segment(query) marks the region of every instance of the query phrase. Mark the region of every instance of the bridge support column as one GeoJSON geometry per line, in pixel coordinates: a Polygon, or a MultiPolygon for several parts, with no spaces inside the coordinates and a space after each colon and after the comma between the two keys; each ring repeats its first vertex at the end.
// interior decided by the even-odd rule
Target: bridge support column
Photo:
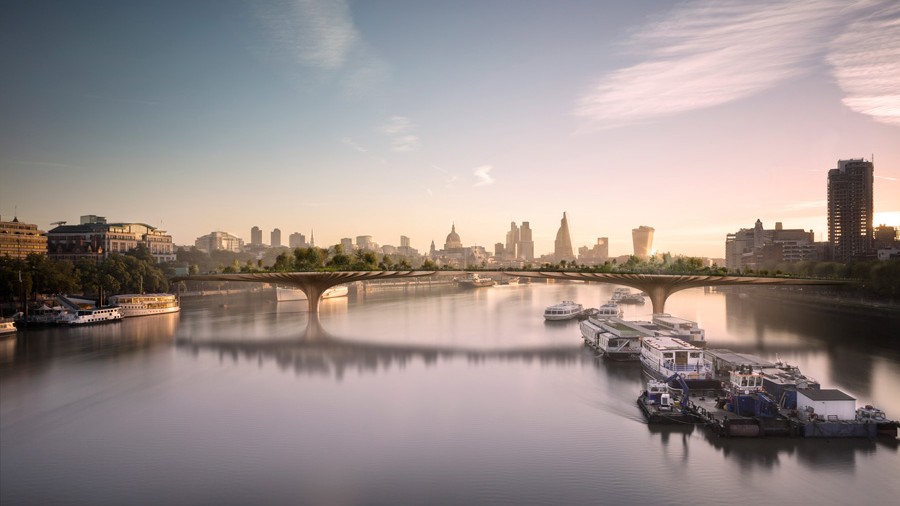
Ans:
{"type": "Polygon", "coordinates": [[[651,301],[653,310],[653,314],[665,313],[665,304],[668,297],[671,293],[669,287],[658,285],[649,285],[642,288],[647,294],[651,301]]]}

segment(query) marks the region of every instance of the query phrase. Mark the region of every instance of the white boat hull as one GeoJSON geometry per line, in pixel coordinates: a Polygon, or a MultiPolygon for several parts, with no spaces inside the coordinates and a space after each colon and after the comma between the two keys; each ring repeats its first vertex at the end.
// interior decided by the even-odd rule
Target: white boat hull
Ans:
{"type": "Polygon", "coordinates": [[[180,311],[180,307],[178,299],[174,295],[168,294],[123,294],[110,297],[110,303],[115,306],[118,307],[123,317],[133,317],[175,313],[180,311]]]}

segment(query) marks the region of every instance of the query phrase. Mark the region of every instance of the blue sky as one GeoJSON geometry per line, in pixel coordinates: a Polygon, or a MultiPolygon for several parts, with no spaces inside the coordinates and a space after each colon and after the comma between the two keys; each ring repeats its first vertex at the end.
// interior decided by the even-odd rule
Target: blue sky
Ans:
{"type": "Polygon", "coordinates": [[[630,230],[640,225],[655,226],[657,250],[722,258],[726,234],[762,219],[766,226],[811,229],[824,241],[826,173],[840,159],[875,156],[875,221],[900,226],[900,5],[889,1],[815,2],[378,2],[374,1],[6,2],[0,8],[0,213],[41,225],[94,213],[116,221],[142,221],[169,231],[180,245],[217,229],[248,239],[251,226],[290,233],[315,231],[317,245],[335,244],[342,237],[370,235],[380,244],[398,244],[404,234],[422,251],[434,240],[440,248],[453,222],[465,243],[487,246],[502,241],[511,221],[530,221],[538,253],[550,252],[563,210],[567,212],[576,248],[609,236],[613,255],[631,253],[630,230]]]}

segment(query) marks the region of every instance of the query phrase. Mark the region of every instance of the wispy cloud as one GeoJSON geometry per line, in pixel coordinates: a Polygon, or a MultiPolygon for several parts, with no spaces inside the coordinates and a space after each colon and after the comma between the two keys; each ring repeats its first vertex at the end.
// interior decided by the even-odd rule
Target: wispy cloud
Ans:
{"type": "Polygon", "coordinates": [[[419,138],[413,132],[415,126],[408,118],[401,116],[392,116],[381,126],[380,131],[391,137],[391,149],[395,152],[407,152],[415,150],[419,145],[419,138]]]}
{"type": "Polygon", "coordinates": [[[832,67],[837,83],[846,95],[842,102],[853,111],[867,115],[880,122],[900,126],[900,3],[890,2],[864,18],[849,23],[843,33],[833,41],[827,60],[832,67]]]}
{"type": "Polygon", "coordinates": [[[454,188],[455,184],[458,179],[457,175],[453,174],[439,166],[433,164],[432,167],[441,173],[443,178],[444,186],[446,189],[450,189],[454,188]]]}
{"type": "Polygon", "coordinates": [[[639,63],[615,71],[603,77],[579,101],[574,113],[601,127],[612,127],[730,102],[771,87],[808,69],[816,62],[815,56],[824,51],[829,31],[837,21],[847,3],[834,0],[749,2],[741,0],[714,2],[694,1],[675,8],[664,19],[647,25],[629,41],[628,46],[643,58],[639,63]]]}
{"type": "Polygon", "coordinates": [[[493,167],[490,165],[484,165],[486,166],[481,166],[474,169],[473,174],[478,181],[473,186],[484,186],[488,185],[493,184],[495,179],[489,174],[493,167]]]}
{"type": "Polygon", "coordinates": [[[349,8],[344,0],[284,0],[264,4],[259,14],[276,43],[289,52],[296,61],[302,65],[332,70],[341,67],[345,62],[354,46],[359,40],[359,35],[352,22],[349,8]]]}
{"type": "Polygon", "coordinates": [[[257,51],[261,58],[281,64],[286,73],[306,85],[308,77],[303,71],[313,71],[312,78],[331,84],[336,83],[345,94],[353,96],[364,95],[389,78],[389,67],[363,39],[353,22],[351,10],[346,0],[273,0],[256,2],[255,12],[268,33],[271,44],[257,51]]]}
{"type": "Polygon", "coordinates": [[[874,175],[874,178],[879,179],[890,181],[896,181],[899,179],[892,177],[882,176],[874,175]]]}
{"type": "Polygon", "coordinates": [[[359,145],[350,138],[344,138],[341,142],[355,151],[362,153],[368,153],[368,150],[359,145]]]}

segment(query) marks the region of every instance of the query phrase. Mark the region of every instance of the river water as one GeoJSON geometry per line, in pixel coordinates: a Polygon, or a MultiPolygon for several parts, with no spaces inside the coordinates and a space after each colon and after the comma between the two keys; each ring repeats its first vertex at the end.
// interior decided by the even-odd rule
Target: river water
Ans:
{"type": "MultiPolygon", "coordinates": [[[[651,504],[892,504],[900,494],[900,442],[893,440],[722,439],[694,426],[659,428],[646,425],[634,401],[644,384],[639,364],[601,360],[581,342],[577,322],[544,323],[542,309],[567,298],[595,308],[608,299],[614,287],[601,284],[559,283],[458,290],[449,287],[374,293],[322,301],[320,332],[306,331],[305,302],[273,303],[261,294],[185,300],[181,314],[128,319],[120,323],[86,328],[26,330],[0,344],[0,502],[5,506],[39,504],[218,504],[651,504]]],[[[837,388],[900,419],[900,320],[879,315],[855,316],[770,299],[762,289],[748,296],[693,289],[671,296],[666,311],[701,323],[711,347],[726,348],[795,364],[827,388],[837,388]]],[[[650,304],[626,307],[626,318],[649,318],[650,304]]]]}

